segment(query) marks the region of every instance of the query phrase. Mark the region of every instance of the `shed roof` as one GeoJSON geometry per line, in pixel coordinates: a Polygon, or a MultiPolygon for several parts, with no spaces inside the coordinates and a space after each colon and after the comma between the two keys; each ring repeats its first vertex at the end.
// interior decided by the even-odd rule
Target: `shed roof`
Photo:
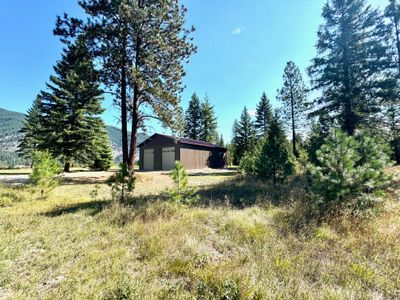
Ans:
{"type": "Polygon", "coordinates": [[[211,148],[215,148],[222,149],[226,150],[227,149],[218,145],[203,141],[196,140],[185,138],[181,138],[173,136],[155,133],[147,139],[137,146],[141,147],[145,145],[148,141],[153,140],[159,136],[171,139],[182,144],[184,144],[196,146],[211,148]]]}

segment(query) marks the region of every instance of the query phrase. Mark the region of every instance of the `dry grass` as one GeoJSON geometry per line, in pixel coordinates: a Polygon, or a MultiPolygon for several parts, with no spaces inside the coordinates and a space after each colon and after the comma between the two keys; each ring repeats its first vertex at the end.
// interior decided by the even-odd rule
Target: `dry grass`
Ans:
{"type": "MultiPolygon", "coordinates": [[[[159,201],[158,194],[172,183],[166,174],[146,173],[140,175],[137,185],[137,197],[128,208],[109,202],[109,186],[99,184],[99,196],[95,199],[89,195],[96,185],[90,183],[63,185],[54,190],[47,201],[38,201],[24,188],[0,188],[0,194],[9,193],[15,194],[19,201],[13,201],[0,209],[0,299],[352,299],[400,298],[400,202],[390,201],[381,216],[358,224],[346,218],[301,232],[290,230],[285,217],[293,212],[289,202],[273,205],[276,199],[269,187],[260,183],[237,178],[232,174],[196,174],[190,177],[190,184],[205,187],[200,192],[202,198],[201,205],[190,208],[159,201]]],[[[284,197],[296,199],[301,196],[299,185],[294,179],[284,197]]]]}

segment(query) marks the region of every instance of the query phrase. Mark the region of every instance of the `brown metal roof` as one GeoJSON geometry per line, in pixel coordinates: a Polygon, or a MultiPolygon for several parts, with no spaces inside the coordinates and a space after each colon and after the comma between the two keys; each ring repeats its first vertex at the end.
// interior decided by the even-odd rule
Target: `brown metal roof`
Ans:
{"type": "Polygon", "coordinates": [[[137,146],[140,147],[142,147],[147,141],[152,140],[158,136],[162,136],[174,140],[175,142],[179,142],[183,144],[198,146],[212,148],[227,149],[218,145],[203,141],[196,140],[185,138],[181,138],[173,136],[161,134],[155,133],[157,134],[154,134],[150,137],[137,146]]]}

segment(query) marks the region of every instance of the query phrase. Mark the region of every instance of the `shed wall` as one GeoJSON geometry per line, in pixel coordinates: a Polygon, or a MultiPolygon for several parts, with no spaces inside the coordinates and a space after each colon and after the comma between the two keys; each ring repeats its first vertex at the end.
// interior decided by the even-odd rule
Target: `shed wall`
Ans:
{"type": "Polygon", "coordinates": [[[177,144],[172,140],[168,138],[162,136],[158,136],[158,137],[152,140],[147,141],[140,149],[140,169],[143,170],[144,166],[143,162],[144,154],[144,149],[154,149],[154,170],[162,170],[162,149],[165,148],[171,147],[175,147],[175,159],[179,161],[179,153],[177,144]]]}

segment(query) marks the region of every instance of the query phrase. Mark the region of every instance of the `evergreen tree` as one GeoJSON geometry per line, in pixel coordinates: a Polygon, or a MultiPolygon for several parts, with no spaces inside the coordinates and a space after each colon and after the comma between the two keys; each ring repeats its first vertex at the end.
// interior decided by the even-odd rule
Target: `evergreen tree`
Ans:
{"type": "Polygon", "coordinates": [[[205,101],[201,104],[201,129],[200,140],[205,141],[212,143],[216,143],[218,138],[217,127],[217,119],[214,112],[214,106],[211,105],[207,97],[206,97],[205,101]]]}
{"type": "Polygon", "coordinates": [[[100,130],[93,140],[94,158],[91,167],[93,170],[106,171],[110,169],[113,161],[112,156],[112,148],[110,143],[108,134],[104,126],[102,126],[104,130],[100,130]]]}
{"type": "Polygon", "coordinates": [[[239,163],[243,156],[246,152],[252,150],[256,142],[254,124],[248,111],[245,106],[241,115],[240,120],[237,124],[236,128],[234,129],[235,133],[234,137],[235,151],[237,162],[239,163]]]}
{"type": "Polygon", "coordinates": [[[343,209],[347,207],[353,210],[362,210],[371,208],[380,202],[378,194],[373,194],[378,190],[383,188],[389,183],[389,177],[384,170],[390,163],[385,143],[378,139],[369,137],[362,133],[354,136],[349,136],[345,133],[339,130],[333,130],[326,139],[321,149],[317,151],[318,166],[309,165],[309,170],[311,175],[312,189],[312,210],[319,215],[316,217],[338,213],[343,209]]]}
{"type": "Polygon", "coordinates": [[[200,139],[202,135],[202,109],[200,100],[196,94],[197,93],[194,93],[191,98],[188,108],[186,111],[185,122],[185,136],[188,138],[196,140],[200,139]]]}
{"type": "Polygon", "coordinates": [[[33,170],[30,176],[30,180],[33,186],[39,189],[41,194],[40,198],[43,200],[46,196],[48,192],[55,188],[59,182],[57,176],[60,172],[60,168],[58,160],[53,157],[49,151],[45,151],[41,152],[36,150],[33,155],[33,170]]]}
{"type": "Polygon", "coordinates": [[[42,100],[42,118],[41,122],[43,138],[38,149],[48,149],[54,156],[63,158],[64,164],[64,171],[68,173],[73,160],[90,164],[97,155],[95,150],[99,145],[94,148],[95,141],[100,144],[103,143],[109,144],[108,137],[100,140],[97,137],[98,133],[106,130],[100,116],[103,111],[101,106],[102,96],[98,75],[94,68],[94,63],[85,43],[82,39],[78,39],[76,43],[69,45],[68,49],[64,50],[61,61],[58,62],[55,67],[56,76],[51,76],[49,85],[47,83],[48,91],[42,91],[40,96],[42,100]]]}
{"type": "Polygon", "coordinates": [[[230,153],[229,154],[232,165],[237,165],[240,163],[240,159],[237,146],[239,142],[239,124],[237,120],[238,119],[235,119],[232,128],[232,139],[230,145],[229,143],[230,148],[229,146],[230,153]]]}
{"type": "Polygon", "coordinates": [[[394,41],[390,44],[393,44],[395,61],[396,62],[397,72],[400,77],[400,1],[398,0],[389,0],[389,2],[390,2],[385,11],[385,15],[390,21],[391,34],[392,38],[391,40],[394,41]]]}
{"type": "Polygon", "coordinates": [[[312,60],[312,64],[308,71],[312,79],[313,89],[321,91],[321,95],[312,103],[315,108],[312,114],[316,115],[329,113],[330,117],[337,120],[342,127],[348,134],[352,135],[358,126],[367,123],[369,118],[379,111],[380,94],[387,84],[387,78],[386,73],[390,64],[388,49],[383,40],[387,35],[387,27],[379,10],[367,5],[365,0],[328,0],[323,9],[324,24],[319,28],[317,47],[318,56],[312,60]]]}
{"type": "Polygon", "coordinates": [[[33,162],[33,157],[34,153],[38,148],[38,146],[41,142],[44,137],[42,133],[41,122],[42,118],[41,114],[42,106],[42,101],[40,96],[37,96],[33,103],[32,107],[28,110],[27,115],[23,123],[23,127],[20,132],[24,135],[23,139],[19,143],[17,152],[20,156],[33,162]]]}
{"type": "Polygon", "coordinates": [[[274,186],[278,183],[283,183],[288,175],[293,174],[294,167],[290,155],[288,144],[284,130],[277,114],[275,114],[271,123],[268,136],[262,144],[256,163],[255,171],[258,176],[265,179],[273,179],[274,186]]]}
{"type": "Polygon", "coordinates": [[[325,140],[329,134],[329,130],[331,126],[326,123],[324,118],[320,115],[318,122],[313,122],[311,125],[311,130],[307,139],[305,147],[307,151],[308,157],[311,163],[318,165],[317,152],[321,147],[324,144],[325,140]]]}
{"type": "Polygon", "coordinates": [[[385,16],[390,20],[389,24],[390,32],[390,43],[392,51],[393,63],[393,68],[394,78],[397,82],[393,91],[390,100],[385,103],[387,108],[386,117],[387,124],[389,131],[389,137],[390,142],[396,162],[400,165],[400,86],[400,16],[400,2],[397,0],[391,0],[385,11],[385,16]]]}
{"type": "Polygon", "coordinates": [[[294,62],[291,61],[287,63],[285,68],[283,77],[284,83],[282,89],[279,91],[278,98],[283,104],[283,110],[284,118],[292,132],[292,144],[293,154],[298,158],[298,151],[296,145],[297,137],[296,132],[302,124],[302,122],[304,119],[305,103],[306,99],[306,88],[302,78],[301,72],[294,62]]]}
{"type": "Polygon", "coordinates": [[[63,41],[67,42],[74,38],[80,33],[84,33],[89,42],[92,51],[98,59],[103,81],[110,91],[116,92],[115,101],[121,109],[122,142],[123,146],[123,162],[133,170],[136,158],[137,137],[138,129],[144,126],[147,120],[152,119],[159,121],[165,126],[175,129],[180,125],[177,119],[180,101],[179,94],[183,89],[182,80],[185,74],[183,65],[196,50],[190,36],[195,28],[185,29],[186,8],[175,0],[140,0],[136,1],[124,0],[109,1],[99,0],[83,0],[78,2],[87,15],[87,21],[70,17],[58,18],[55,33],[61,36],[63,41]],[[131,127],[130,148],[128,144],[128,119],[130,119],[131,127]]]}
{"type": "Polygon", "coordinates": [[[225,144],[224,139],[222,134],[221,134],[218,140],[217,145],[222,146],[220,147],[225,147],[225,144]]]}
{"type": "Polygon", "coordinates": [[[264,93],[263,93],[259,102],[256,109],[256,120],[254,125],[256,130],[257,136],[257,137],[262,138],[267,136],[268,132],[269,125],[271,124],[273,116],[272,109],[272,107],[268,98],[266,94],[264,93]]]}

